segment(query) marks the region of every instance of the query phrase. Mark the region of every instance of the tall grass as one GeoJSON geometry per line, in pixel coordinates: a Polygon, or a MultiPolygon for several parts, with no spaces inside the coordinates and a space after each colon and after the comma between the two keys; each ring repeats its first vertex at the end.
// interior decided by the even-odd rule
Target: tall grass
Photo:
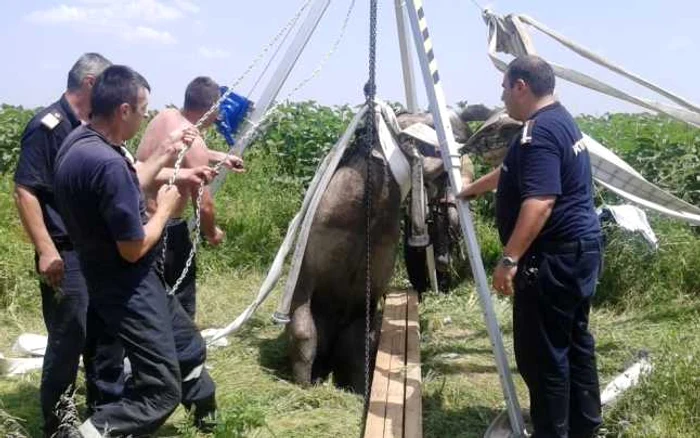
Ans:
{"type": "Polygon", "coordinates": [[[659,242],[659,248],[655,252],[640,236],[622,230],[613,225],[606,226],[605,233],[607,241],[604,256],[604,271],[598,288],[597,305],[613,306],[621,310],[632,307],[656,306],[685,298],[700,299],[700,270],[694,268],[700,264],[700,238],[691,228],[666,219],[655,218],[651,223],[659,242]]]}
{"type": "Polygon", "coordinates": [[[13,196],[14,185],[9,175],[0,175],[0,237],[0,288],[0,308],[9,314],[14,314],[21,310],[26,311],[38,303],[38,278],[34,272],[34,253],[28,237],[23,230],[15,208],[13,196]]]}
{"type": "Polygon", "coordinates": [[[643,379],[640,385],[625,395],[612,409],[607,416],[607,426],[610,436],[620,436],[633,438],[662,437],[691,437],[698,436],[700,421],[700,402],[696,391],[700,384],[699,365],[700,359],[700,318],[696,312],[694,318],[689,319],[682,325],[661,334],[660,345],[652,356],[653,372],[643,379]]]}

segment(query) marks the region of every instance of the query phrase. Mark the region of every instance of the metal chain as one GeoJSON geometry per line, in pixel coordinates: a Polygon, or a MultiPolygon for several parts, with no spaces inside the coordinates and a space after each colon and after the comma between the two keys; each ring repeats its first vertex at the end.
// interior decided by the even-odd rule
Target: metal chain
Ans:
{"type": "MultiPolygon", "coordinates": [[[[258,128],[267,122],[272,116],[278,112],[279,108],[295,94],[305,86],[321,72],[326,63],[336,51],[346,32],[349,21],[355,6],[356,0],[351,0],[339,34],[331,48],[324,56],[316,68],[308,77],[301,81],[282,99],[272,106],[261,118],[258,122],[252,125],[238,141],[241,142],[249,141],[253,136],[259,134],[258,128]]],[[[192,247],[184,268],[177,280],[169,292],[170,294],[174,294],[184,279],[193,261],[200,239],[200,214],[201,204],[204,187],[204,181],[199,186],[195,212],[195,226],[193,230],[194,236],[192,240],[192,247]]],[[[233,149],[231,149],[222,160],[216,163],[213,169],[217,172],[220,170],[226,160],[232,155],[233,149]]],[[[167,232],[164,240],[163,257],[165,261],[165,242],[167,238],[167,232]]]]}
{"type": "Polygon", "coordinates": [[[365,310],[365,404],[369,408],[370,386],[370,363],[371,303],[372,299],[371,294],[371,230],[372,208],[372,195],[373,189],[371,167],[372,153],[375,141],[376,130],[376,119],[377,115],[375,111],[376,83],[376,49],[377,27],[377,0],[371,0],[370,5],[369,65],[369,78],[364,90],[368,108],[367,139],[367,152],[366,161],[367,165],[365,189],[366,227],[366,287],[365,310]]]}
{"type": "MultiPolygon", "coordinates": [[[[194,127],[199,130],[207,119],[218,109],[220,105],[249,74],[260,61],[282,36],[286,34],[291,27],[295,25],[304,11],[308,6],[312,0],[307,0],[289,21],[264,48],[260,54],[255,58],[243,73],[238,77],[234,83],[229,86],[227,91],[223,94],[197,122],[194,127]]],[[[174,172],[169,181],[169,185],[173,185],[178,172],[179,172],[185,154],[190,147],[186,147],[180,150],[174,166],[174,172]]]]}
{"type": "MultiPolygon", "coordinates": [[[[264,48],[259,54],[248,66],[245,70],[228,88],[227,92],[223,94],[197,122],[194,126],[198,131],[203,124],[219,106],[233,91],[251,72],[283,35],[286,38],[292,28],[298,21],[302,14],[307,8],[312,0],[307,0],[295,14],[264,48]]],[[[169,187],[173,185],[180,170],[184,156],[189,148],[189,146],[185,146],[179,153],[174,164],[174,171],[168,182],[169,187]]],[[[201,205],[202,184],[200,186],[198,193],[197,209],[195,213],[197,235],[196,240],[199,241],[199,209],[201,205]]],[[[166,226],[163,232],[162,257],[163,263],[165,263],[167,247],[168,235],[166,226]]],[[[176,283],[177,287],[182,282],[192,262],[193,254],[191,254],[184,269],[184,273],[180,277],[176,283]]],[[[173,287],[170,293],[173,293],[177,288],[173,287]]]]}

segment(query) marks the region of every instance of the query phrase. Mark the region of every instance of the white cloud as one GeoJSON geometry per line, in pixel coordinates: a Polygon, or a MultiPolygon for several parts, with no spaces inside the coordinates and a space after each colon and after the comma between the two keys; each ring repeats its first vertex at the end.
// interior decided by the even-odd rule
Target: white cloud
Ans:
{"type": "Polygon", "coordinates": [[[28,16],[29,21],[41,24],[68,23],[101,23],[114,20],[140,20],[154,23],[177,20],[183,18],[185,14],[196,13],[191,6],[179,7],[176,2],[171,5],[155,0],[82,0],[83,6],[79,6],[62,4],[56,7],[31,12],[28,16]]]}
{"type": "Polygon", "coordinates": [[[27,17],[28,21],[39,24],[52,24],[74,22],[85,22],[88,18],[88,11],[83,8],[61,5],[52,9],[33,11],[27,17]]]}
{"type": "Polygon", "coordinates": [[[178,41],[167,31],[161,31],[145,26],[138,26],[133,29],[127,34],[123,35],[123,38],[127,41],[132,42],[149,41],[164,44],[173,44],[178,41]]]}
{"type": "Polygon", "coordinates": [[[54,7],[32,11],[25,19],[31,23],[42,25],[64,25],[87,31],[105,32],[116,35],[127,41],[149,41],[164,44],[172,44],[176,42],[175,37],[167,31],[156,28],[157,24],[171,23],[188,19],[199,11],[199,7],[187,0],[69,0],[68,2],[54,7]]]}
{"type": "Polygon", "coordinates": [[[231,56],[230,52],[217,48],[204,47],[200,47],[198,51],[199,55],[205,58],[210,59],[223,59],[228,58],[231,56]]]}

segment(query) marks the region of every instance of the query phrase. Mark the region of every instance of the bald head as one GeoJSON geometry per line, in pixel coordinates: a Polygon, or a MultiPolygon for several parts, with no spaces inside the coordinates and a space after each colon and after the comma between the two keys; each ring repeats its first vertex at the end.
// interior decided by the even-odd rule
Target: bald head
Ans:
{"type": "Polygon", "coordinates": [[[529,88],[535,97],[543,97],[553,94],[555,85],[555,76],[551,66],[546,61],[539,57],[534,55],[526,55],[517,58],[510,63],[506,71],[506,76],[510,86],[513,87],[518,80],[522,80],[529,88]]]}

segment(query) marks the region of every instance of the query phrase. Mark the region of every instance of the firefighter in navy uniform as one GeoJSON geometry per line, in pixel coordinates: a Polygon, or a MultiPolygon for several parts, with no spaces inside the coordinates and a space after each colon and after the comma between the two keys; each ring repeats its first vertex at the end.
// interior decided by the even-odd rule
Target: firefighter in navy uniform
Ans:
{"type": "Polygon", "coordinates": [[[504,76],[502,98],[511,117],[525,122],[523,129],[512,142],[501,166],[468,186],[458,195],[465,200],[496,188],[496,218],[504,253],[493,274],[493,287],[503,295],[514,294],[513,325],[516,362],[530,392],[530,410],[535,438],[556,437],[583,438],[593,437],[602,422],[599,384],[594,347],[594,339],[588,329],[589,315],[602,261],[602,242],[600,226],[594,209],[592,175],[589,155],[582,140],[582,135],[571,115],[553,96],[555,80],[551,66],[537,56],[522,56],[511,62],[504,76]]]}
{"type": "Polygon", "coordinates": [[[79,434],[85,437],[144,435],[156,431],[180,402],[194,412],[195,424],[202,429],[212,427],[207,417],[215,413],[215,386],[204,366],[207,348],[194,324],[175,297],[167,294],[162,268],[162,232],[180,197],[176,187],[162,186],[156,199],[157,209],[148,217],[142,187],[151,187],[161,169],[185,144],[190,145],[198,135],[192,127],[172,134],[168,140],[171,145],[165,153],[146,162],[134,164],[126,155],[122,145],[136,134],[146,115],[150,87],[142,76],[126,66],[110,66],[97,78],[92,94],[92,116],[90,124],[75,129],[65,140],[56,159],[54,186],[57,204],[76,248],[85,277],[92,306],[108,332],[119,338],[132,367],[132,383],[117,402],[102,405],[79,427],[79,434]]]}
{"type": "Polygon", "coordinates": [[[20,156],[14,177],[16,205],[23,225],[35,248],[35,265],[40,278],[43,316],[48,334],[48,341],[44,359],[40,391],[41,404],[44,420],[44,434],[49,437],[56,431],[58,420],[54,412],[60,397],[75,381],[81,354],[83,355],[86,372],[88,408],[119,398],[123,387],[122,369],[123,351],[114,338],[104,334],[90,317],[88,296],[84,278],[63,221],[56,208],[53,189],[54,163],[57,152],[63,140],[88,117],[90,110],[90,92],[96,76],[109,66],[110,62],[97,53],[86,53],[79,58],[69,72],[66,91],[59,100],[36,114],[27,124],[21,140],[20,156]]]}

